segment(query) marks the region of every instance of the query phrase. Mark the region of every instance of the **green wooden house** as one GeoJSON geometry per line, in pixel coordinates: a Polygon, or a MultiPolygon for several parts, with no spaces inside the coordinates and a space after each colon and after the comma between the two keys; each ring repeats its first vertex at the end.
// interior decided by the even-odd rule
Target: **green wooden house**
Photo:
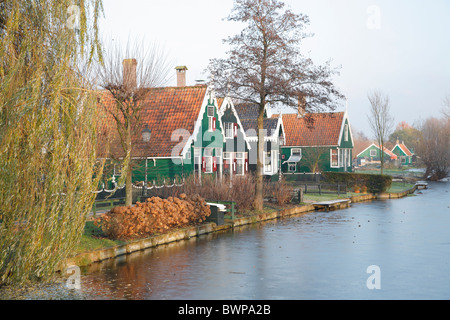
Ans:
{"type": "MultiPolygon", "coordinates": [[[[270,117],[269,107],[266,105],[263,123],[264,139],[263,171],[263,175],[268,179],[277,180],[280,168],[279,158],[281,145],[285,139],[285,135],[283,121],[282,117],[270,117]]],[[[258,128],[257,121],[259,110],[259,106],[255,104],[241,103],[234,106],[245,135],[245,140],[249,146],[249,171],[254,172],[256,171],[257,163],[257,158],[258,128]]]]}
{"type": "Polygon", "coordinates": [[[413,159],[414,155],[412,151],[408,148],[406,146],[403,141],[401,144],[398,140],[396,144],[394,147],[391,152],[397,156],[398,158],[398,164],[404,166],[409,166],[413,164],[413,159]]]}
{"type": "MultiPolygon", "coordinates": [[[[206,85],[188,86],[183,86],[184,82],[179,80],[177,87],[169,87],[149,89],[148,95],[142,103],[140,126],[135,132],[132,138],[133,183],[141,185],[163,184],[164,180],[166,184],[172,184],[175,179],[180,180],[192,174],[199,179],[204,175],[213,175],[220,178],[223,173],[223,154],[224,142],[223,128],[218,111],[218,102],[214,94],[214,90],[206,85]]],[[[124,158],[117,130],[114,125],[114,121],[108,113],[103,113],[101,121],[106,129],[110,144],[107,166],[113,169],[106,170],[105,175],[116,177],[120,175],[120,162],[112,160],[124,158]]],[[[113,107],[114,101],[110,95],[103,93],[101,104],[107,107],[113,107]]],[[[181,68],[177,73],[182,73],[181,68]]]]}
{"type": "MultiPolygon", "coordinates": [[[[362,166],[373,163],[379,163],[381,160],[382,151],[380,146],[374,143],[370,144],[370,145],[357,155],[358,164],[362,166]]],[[[384,147],[384,159],[386,163],[396,163],[397,159],[398,159],[397,155],[396,155],[388,149],[384,147]]]]}
{"type": "Polygon", "coordinates": [[[232,180],[233,176],[240,175],[245,175],[249,170],[249,152],[251,147],[246,138],[246,134],[231,98],[227,97],[226,98],[218,99],[219,103],[219,115],[223,129],[224,138],[225,142],[223,148],[223,174],[232,180]]]}
{"type": "Polygon", "coordinates": [[[339,172],[352,172],[352,152],[354,146],[350,123],[347,112],[323,113],[304,113],[300,112],[293,114],[285,114],[279,115],[283,120],[286,138],[284,145],[281,146],[281,170],[283,174],[292,174],[315,173],[330,171],[339,172]]]}

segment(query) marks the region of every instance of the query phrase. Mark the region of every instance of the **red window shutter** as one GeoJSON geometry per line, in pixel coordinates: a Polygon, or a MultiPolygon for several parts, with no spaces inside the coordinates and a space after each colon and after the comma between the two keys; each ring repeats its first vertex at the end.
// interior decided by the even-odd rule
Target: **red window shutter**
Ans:
{"type": "Polygon", "coordinates": [[[217,158],[215,157],[213,157],[213,172],[216,172],[217,170],[217,158]]]}
{"type": "Polygon", "coordinates": [[[213,131],[217,130],[216,129],[216,119],[214,116],[212,119],[213,123],[212,124],[213,131]]]}
{"type": "Polygon", "coordinates": [[[205,157],[202,157],[202,171],[205,172],[206,170],[206,162],[205,157]]]}
{"type": "Polygon", "coordinates": [[[245,159],[245,172],[248,172],[248,159],[245,159]]]}
{"type": "Polygon", "coordinates": [[[236,123],[234,123],[234,137],[236,138],[238,135],[238,124],[236,123]]]}
{"type": "Polygon", "coordinates": [[[233,164],[233,172],[236,173],[237,171],[237,159],[234,159],[233,164]]]}

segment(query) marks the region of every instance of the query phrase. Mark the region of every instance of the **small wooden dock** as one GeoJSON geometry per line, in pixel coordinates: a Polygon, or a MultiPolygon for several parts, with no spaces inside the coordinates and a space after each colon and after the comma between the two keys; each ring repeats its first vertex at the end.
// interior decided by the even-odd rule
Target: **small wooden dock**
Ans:
{"type": "Polygon", "coordinates": [[[315,210],[326,210],[326,211],[338,209],[346,208],[350,206],[351,200],[349,199],[343,199],[341,200],[335,200],[313,203],[315,210]]]}
{"type": "Polygon", "coordinates": [[[423,189],[427,189],[428,185],[429,184],[424,181],[417,181],[419,182],[415,182],[417,183],[415,184],[418,190],[423,189]]]}

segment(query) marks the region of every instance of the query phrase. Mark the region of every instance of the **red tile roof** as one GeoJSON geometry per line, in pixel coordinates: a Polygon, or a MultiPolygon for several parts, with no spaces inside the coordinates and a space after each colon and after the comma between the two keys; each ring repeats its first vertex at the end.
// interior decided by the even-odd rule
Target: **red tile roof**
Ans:
{"type": "MultiPolygon", "coordinates": [[[[385,153],[389,155],[391,158],[391,160],[397,160],[398,157],[395,154],[385,147],[383,149],[385,153]]],[[[379,145],[375,145],[377,148],[381,150],[381,146],[379,145]]]]}
{"type": "MultiPolygon", "coordinates": [[[[407,155],[405,156],[413,156],[412,152],[402,143],[400,144],[401,143],[397,144],[402,151],[407,155]]],[[[395,148],[394,146],[393,151],[395,148]]]]}
{"type": "MultiPolygon", "coordinates": [[[[344,117],[344,112],[337,113],[307,113],[304,117],[300,117],[296,114],[282,114],[282,116],[286,138],[285,146],[335,146],[339,145],[339,138],[344,117]]],[[[274,115],[271,117],[278,117],[278,115],[274,115]]]]}
{"type": "MultiPolygon", "coordinates": [[[[202,106],[207,90],[207,85],[199,85],[188,87],[170,87],[149,89],[146,98],[142,100],[141,118],[140,125],[137,129],[132,138],[133,151],[132,157],[164,157],[179,156],[184,145],[178,145],[182,142],[186,143],[187,138],[192,134],[202,106]],[[151,138],[149,142],[143,142],[141,132],[147,125],[151,132],[151,138]],[[176,136],[180,140],[172,141],[172,134],[179,129],[183,129],[189,133],[187,137],[176,136]],[[179,148],[178,154],[172,155],[175,145],[179,148]]],[[[101,134],[110,134],[111,140],[112,151],[116,153],[121,151],[119,136],[112,116],[102,108],[103,112],[101,119],[101,134]]],[[[101,104],[107,108],[114,108],[114,100],[112,96],[109,92],[102,92],[101,104]]]]}

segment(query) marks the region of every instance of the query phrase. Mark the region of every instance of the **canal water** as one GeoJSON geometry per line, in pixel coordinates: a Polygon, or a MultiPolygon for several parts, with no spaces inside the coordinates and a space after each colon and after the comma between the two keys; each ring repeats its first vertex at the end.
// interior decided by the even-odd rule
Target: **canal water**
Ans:
{"type": "Polygon", "coordinates": [[[264,223],[167,245],[104,262],[81,270],[80,290],[68,290],[62,286],[26,298],[93,299],[147,299],[151,300],[176,299],[237,300],[363,299],[450,299],[450,182],[430,183],[428,190],[422,190],[406,198],[353,204],[349,209],[327,212],[314,212],[264,223]]]}

